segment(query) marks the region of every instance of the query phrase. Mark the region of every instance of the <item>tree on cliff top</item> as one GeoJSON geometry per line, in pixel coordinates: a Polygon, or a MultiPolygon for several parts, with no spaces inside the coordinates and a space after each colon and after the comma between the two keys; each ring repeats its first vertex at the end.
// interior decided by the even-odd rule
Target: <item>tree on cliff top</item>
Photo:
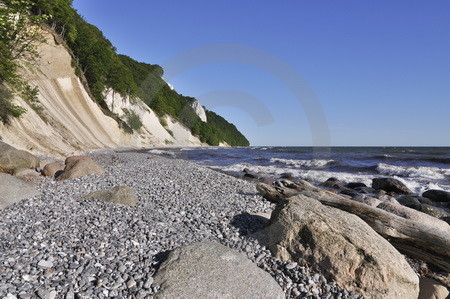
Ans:
{"type": "Polygon", "coordinates": [[[42,40],[41,29],[39,25],[43,23],[46,19],[46,15],[36,16],[30,14],[31,2],[23,0],[11,0],[2,5],[0,3],[0,120],[4,123],[9,123],[10,117],[17,117],[24,113],[25,109],[12,103],[11,100],[15,94],[19,94],[27,100],[33,102],[37,96],[37,89],[31,87],[19,74],[19,70],[25,61],[31,61],[39,55],[36,51],[35,43],[42,40]]]}

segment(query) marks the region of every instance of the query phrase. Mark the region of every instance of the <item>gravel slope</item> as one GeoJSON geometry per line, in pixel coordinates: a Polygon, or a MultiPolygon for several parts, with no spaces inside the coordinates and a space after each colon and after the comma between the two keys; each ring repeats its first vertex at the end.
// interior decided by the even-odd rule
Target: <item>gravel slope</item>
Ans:
{"type": "Polygon", "coordinates": [[[22,298],[105,298],[109,297],[126,298],[139,298],[148,297],[158,290],[159,286],[153,283],[152,276],[168,251],[179,246],[206,239],[216,241],[245,253],[251,259],[275,278],[286,292],[286,296],[311,296],[319,298],[342,298],[355,297],[346,291],[341,290],[318,274],[311,273],[308,269],[291,262],[281,262],[271,257],[270,252],[245,236],[263,227],[264,221],[245,213],[258,212],[270,212],[273,206],[258,195],[253,184],[185,161],[168,159],[141,153],[115,153],[111,151],[101,151],[90,155],[105,168],[106,174],[88,176],[67,181],[56,182],[47,178],[38,186],[41,196],[25,200],[0,212],[0,299],[9,294],[22,298]],[[119,184],[126,184],[137,192],[139,202],[136,208],[91,200],[81,201],[75,200],[93,191],[114,187],[119,184]]]}

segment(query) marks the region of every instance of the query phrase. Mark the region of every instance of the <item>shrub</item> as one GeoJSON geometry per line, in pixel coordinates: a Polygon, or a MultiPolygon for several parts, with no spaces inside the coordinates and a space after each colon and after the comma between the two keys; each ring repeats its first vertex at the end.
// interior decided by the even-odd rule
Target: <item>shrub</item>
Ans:
{"type": "Polygon", "coordinates": [[[163,127],[167,127],[168,124],[165,118],[161,117],[159,117],[159,121],[160,123],[163,127]]]}
{"type": "Polygon", "coordinates": [[[126,122],[130,128],[134,131],[139,131],[143,125],[141,120],[139,116],[133,111],[127,111],[126,114],[126,122]]]}

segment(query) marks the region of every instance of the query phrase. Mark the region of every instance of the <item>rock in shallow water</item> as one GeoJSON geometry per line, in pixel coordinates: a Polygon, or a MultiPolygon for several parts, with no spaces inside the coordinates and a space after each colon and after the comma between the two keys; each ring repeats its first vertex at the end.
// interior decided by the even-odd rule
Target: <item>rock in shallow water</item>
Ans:
{"type": "Polygon", "coordinates": [[[387,192],[393,192],[401,194],[412,194],[413,192],[401,182],[399,180],[392,178],[374,178],[372,182],[372,187],[375,189],[379,189],[383,190],[387,192]]]}
{"type": "Polygon", "coordinates": [[[155,298],[270,298],[284,298],[284,293],[270,275],[259,268],[243,255],[229,248],[217,243],[207,242],[200,242],[176,249],[170,253],[167,259],[161,266],[155,277],[155,282],[161,285],[162,290],[156,294],[155,298]]]}
{"type": "Polygon", "coordinates": [[[423,197],[428,198],[433,201],[438,202],[450,202],[450,192],[448,192],[441,190],[436,190],[432,189],[427,191],[422,194],[423,197]]]}

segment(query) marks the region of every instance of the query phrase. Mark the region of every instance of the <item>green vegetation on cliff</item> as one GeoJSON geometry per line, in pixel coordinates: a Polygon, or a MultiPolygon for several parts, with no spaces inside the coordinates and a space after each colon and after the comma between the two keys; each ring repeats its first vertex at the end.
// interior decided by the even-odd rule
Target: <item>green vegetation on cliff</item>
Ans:
{"type": "Polygon", "coordinates": [[[37,107],[35,102],[37,98],[37,89],[33,88],[19,75],[19,71],[22,66],[19,62],[24,59],[31,60],[38,56],[34,43],[42,40],[42,36],[39,25],[47,19],[45,15],[36,16],[29,13],[31,5],[28,1],[20,0],[13,1],[8,1],[8,5],[3,5],[0,1],[0,121],[7,124],[10,120],[10,117],[18,117],[26,111],[25,109],[12,103],[14,95],[19,94],[30,103],[32,107],[37,107]]]}
{"type": "MultiPolygon", "coordinates": [[[[235,127],[220,116],[207,110],[208,123],[203,123],[193,110],[190,105],[195,99],[191,97],[183,96],[172,89],[163,79],[163,69],[158,65],[154,65],[138,62],[127,56],[117,54],[116,49],[98,28],[86,22],[72,6],[72,0],[28,0],[27,8],[37,17],[46,16],[45,22],[63,37],[74,56],[73,61],[79,75],[84,75],[93,96],[103,108],[107,108],[104,99],[104,93],[108,87],[121,94],[140,98],[159,116],[169,115],[182,123],[203,141],[211,145],[217,145],[221,142],[225,142],[231,145],[249,145],[248,141],[235,127]]],[[[13,6],[19,0],[3,0],[7,6],[13,6]]],[[[135,121],[135,127],[139,127],[139,123],[135,121]]]]}

